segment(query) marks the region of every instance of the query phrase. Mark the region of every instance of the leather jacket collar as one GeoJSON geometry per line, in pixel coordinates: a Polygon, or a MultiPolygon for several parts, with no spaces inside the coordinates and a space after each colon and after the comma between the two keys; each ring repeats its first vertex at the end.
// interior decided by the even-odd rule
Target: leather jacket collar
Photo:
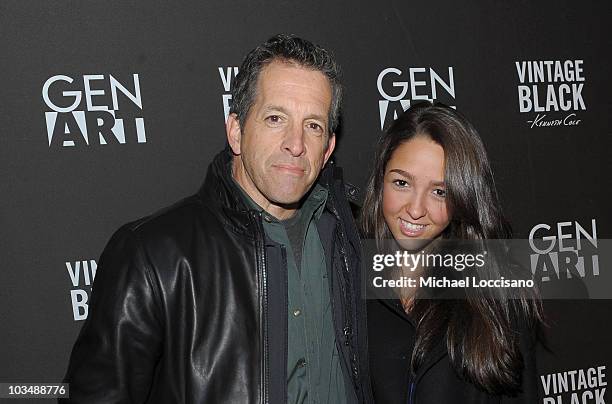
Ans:
{"type": "MultiPolygon", "coordinates": [[[[203,184],[198,192],[201,199],[207,203],[217,207],[222,214],[219,216],[225,223],[236,231],[248,236],[253,232],[248,230],[251,223],[249,212],[250,209],[240,195],[235,183],[231,177],[231,172],[233,157],[231,150],[228,146],[215,156],[209,167],[203,184]]],[[[342,175],[341,170],[334,165],[332,161],[329,160],[316,182],[327,189],[333,194],[334,190],[333,184],[335,180],[342,181],[342,175]]],[[[333,211],[333,200],[336,198],[328,198],[327,208],[333,211]]]]}

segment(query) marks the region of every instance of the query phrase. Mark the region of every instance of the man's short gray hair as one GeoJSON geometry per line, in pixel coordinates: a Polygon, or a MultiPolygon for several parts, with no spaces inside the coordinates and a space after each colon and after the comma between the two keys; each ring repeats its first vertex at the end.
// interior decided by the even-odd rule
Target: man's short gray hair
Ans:
{"type": "Polygon", "coordinates": [[[283,34],[277,34],[254,49],[245,57],[234,82],[232,90],[232,105],[229,113],[235,113],[241,126],[244,126],[247,116],[256,96],[257,84],[261,70],[273,61],[278,60],[292,63],[321,72],[328,78],[332,91],[332,97],[328,120],[329,135],[334,133],[338,124],[340,107],[342,95],[342,86],[340,82],[340,68],[332,55],[325,49],[308,41],[293,35],[283,34]]]}

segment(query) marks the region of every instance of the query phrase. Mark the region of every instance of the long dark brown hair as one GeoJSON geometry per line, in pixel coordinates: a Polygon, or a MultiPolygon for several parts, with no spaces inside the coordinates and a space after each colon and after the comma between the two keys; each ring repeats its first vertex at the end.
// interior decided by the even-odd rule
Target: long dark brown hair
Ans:
{"type": "MultiPolygon", "coordinates": [[[[379,141],[360,219],[361,229],[365,237],[375,239],[378,243],[393,237],[384,219],[382,208],[384,176],[387,164],[397,147],[416,136],[426,136],[443,148],[445,161],[446,204],[451,216],[450,223],[440,236],[444,239],[467,240],[511,239],[511,229],[502,212],[486,150],[478,133],[465,117],[453,109],[443,105],[425,102],[414,105],[396,119],[379,141]]],[[[438,338],[445,338],[450,360],[457,373],[481,389],[491,394],[515,395],[520,391],[523,359],[519,349],[517,328],[536,332],[542,322],[541,304],[535,291],[497,289],[492,293],[477,288],[461,299],[418,299],[418,293],[409,312],[417,321],[416,340],[411,362],[411,371],[415,373],[438,338]]],[[[489,256],[487,268],[489,279],[497,279],[508,270],[507,260],[496,260],[489,256]]]]}

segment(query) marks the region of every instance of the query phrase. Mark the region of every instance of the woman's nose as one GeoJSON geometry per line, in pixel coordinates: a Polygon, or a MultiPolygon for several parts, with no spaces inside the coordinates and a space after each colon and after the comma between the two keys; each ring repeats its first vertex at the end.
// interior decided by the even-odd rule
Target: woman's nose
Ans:
{"type": "Polygon", "coordinates": [[[426,197],[421,193],[415,193],[405,205],[405,210],[413,220],[417,220],[425,216],[427,212],[424,199],[426,197]]]}

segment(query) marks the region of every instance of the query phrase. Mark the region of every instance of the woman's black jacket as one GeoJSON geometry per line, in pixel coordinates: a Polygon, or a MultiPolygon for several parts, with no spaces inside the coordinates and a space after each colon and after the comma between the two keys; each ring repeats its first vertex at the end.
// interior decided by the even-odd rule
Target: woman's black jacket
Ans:
{"type": "Polygon", "coordinates": [[[535,363],[535,348],[530,333],[522,332],[519,338],[519,343],[524,365],[522,376],[522,392],[514,397],[490,395],[460,377],[451,365],[444,340],[440,339],[428,354],[425,361],[414,376],[410,375],[409,368],[415,337],[415,324],[402,308],[399,300],[369,300],[367,309],[368,313],[368,339],[370,363],[370,371],[375,402],[379,404],[491,404],[496,403],[533,404],[538,403],[537,373],[535,363]]]}

